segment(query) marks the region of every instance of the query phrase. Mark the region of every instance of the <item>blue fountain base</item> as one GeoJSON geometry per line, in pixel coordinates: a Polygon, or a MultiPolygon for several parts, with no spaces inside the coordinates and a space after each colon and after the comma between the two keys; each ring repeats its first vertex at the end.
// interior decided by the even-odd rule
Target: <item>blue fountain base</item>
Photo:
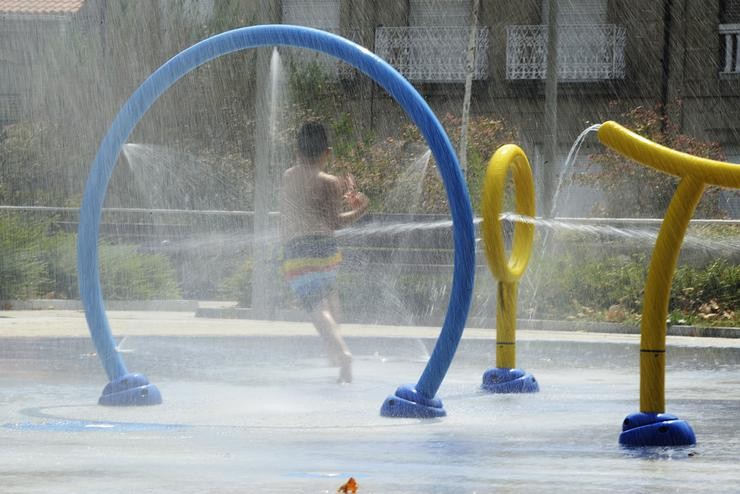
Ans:
{"type": "Polygon", "coordinates": [[[483,373],[481,388],[492,393],[532,393],[540,391],[538,383],[532,374],[520,369],[494,368],[489,368],[483,373]]]}
{"type": "Polygon", "coordinates": [[[161,404],[162,400],[161,395],[158,389],[155,385],[149,383],[148,379],[142,374],[125,374],[125,375],[108,383],[104,389],[98,403],[105,406],[145,406],[161,404]]]}
{"type": "Polygon", "coordinates": [[[396,390],[395,394],[386,398],[380,410],[381,416],[403,418],[434,418],[446,416],[446,412],[443,407],[441,401],[437,398],[428,399],[420,395],[413,386],[401,386],[396,390]]]}
{"type": "Polygon", "coordinates": [[[628,415],[623,422],[622,432],[619,437],[619,443],[624,446],[636,447],[657,446],[687,446],[696,444],[695,435],[691,427],[686,421],[680,420],[675,416],[667,413],[649,413],[639,412],[628,415]]]}

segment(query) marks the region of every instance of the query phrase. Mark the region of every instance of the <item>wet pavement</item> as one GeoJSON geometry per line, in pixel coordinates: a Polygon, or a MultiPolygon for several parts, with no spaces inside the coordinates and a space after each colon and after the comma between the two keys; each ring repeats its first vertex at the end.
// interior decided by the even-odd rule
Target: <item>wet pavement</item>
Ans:
{"type": "Polygon", "coordinates": [[[627,335],[519,331],[518,364],[537,376],[542,392],[529,395],[492,395],[479,390],[481,374],[493,364],[493,330],[468,330],[439,394],[449,416],[433,420],[392,419],[379,417],[380,404],[398,385],[416,382],[440,329],[349,325],[343,328],[356,358],[355,382],[343,387],[334,383],[337,371],[325,364],[318,339],[309,324],[194,318],[190,313],[110,312],[111,325],[130,370],[143,373],[162,391],[163,405],[137,408],[107,408],[95,404],[107,380],[90,343],[80,311],[4,311],[0,317],[0,491],[10,493],[45,492],[202,492],[333,493],[351,475],[360,483],[359,493],[588,492],[733,492],[740,483],[737,459],[740,455],[740,349],[737,340],[673,337],[668,338],[667,410],[692,424],[699,442],[694,447],[644,450],[623,449],[616,443],[623,418],[638,409],[638,337],[627,335]]]}

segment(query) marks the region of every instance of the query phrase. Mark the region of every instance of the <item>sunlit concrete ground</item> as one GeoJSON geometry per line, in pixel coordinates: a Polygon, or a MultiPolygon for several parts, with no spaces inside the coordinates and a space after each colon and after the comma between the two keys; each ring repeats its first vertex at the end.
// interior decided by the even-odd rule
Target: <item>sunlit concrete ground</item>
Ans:
{"type": "MultiPolygon", "coordinates": [[[[108,311],[107,315],[115,337],[136,336],[267,336],[314,335],[315,331],[310,323],[302,322],[264,321],[237,319],[217,319],[198,317],[192,312],[176,311],[108,311]]],[[[0,337],[90,337],[82,310],[9,310],[0,312],[0,337]]],[[[587,332],[524,330],[517,330],[517,341],[595,341],[605,343],[639,343],[639,335],[614,333],[610,334],[594,334],[587,332]]],[[[394,337],[423,337],[436,338],[440,331],[440,327],[399,326],[362,324],[343,324],[342,333],[349,337],[373,336],[394,337]]],[[[669,336],[667,342],[670,346],[709,347],[740,347],[740,339],[674,336],[669,336]]],[[[465,329],[463,339],[495,338],[495,328],[484,328],[470,327],[465,329]]]]}
{"type": "Polygon", "coordinates": [[[638,336],[540,331],[518,331],[518,364],[538,377],[542,392],[531,395],[491,395],[478,390],[483,371],[494,364],[493,329],[468,329],[439,395],[449,416],[433,421],[382,418],[378,412],[383,399],[399,385],[417,381],[440,328],[346,325],[343,330],[356,357],[355,382],[348,386],[335,385],[336,370],[325,364],[318,339],[309,324],[195,318],[190,312],[109,312],[110,323],[130,370],[144,373],[163,393],[163,405],[138,408],[106,408],[95,404],[107,380],[90,343],[83,314],[78,311],[3,311],[0,320],[0,492],[333,492],[351,475],[359,481],[361,494],[376,492],[462,493],[469,492],[734,492],[740,484],[740,342],[736,339],[668,337],[667,410],[690,422],[698,438],[696,447],[638,451],[620,449],[617,439],[624,416],[638,410],[638,336]]]}

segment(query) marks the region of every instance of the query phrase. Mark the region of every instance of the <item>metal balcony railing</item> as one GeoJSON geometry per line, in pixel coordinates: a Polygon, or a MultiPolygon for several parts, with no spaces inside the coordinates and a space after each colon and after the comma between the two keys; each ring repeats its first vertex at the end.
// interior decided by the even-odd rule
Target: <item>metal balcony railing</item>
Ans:
{"type": "MultiPolygon", "coordinates": [[[[625,28],[607,23],[606,25],[569,25],[559,26],[558,41],[558,76],[560,80],[596,80],[624,78],[625,72],[624,54],[626,38],[625,28]]],[[[506,69],[507,79],[546,79],[548,30],[547,25],[511,25],[506,27],[507,35],[507,58],[506,69]]]]}
{"type": "MultiPolygon", "coordinates": [[[[409,80],[417,82],[462,82],[466,79],[467,50],[471,27],[463,26],[436,26],[434,27],[380,27],[376,29],[375,40],[375,50],[378,55],[392,65],[409,80]]],[[[489,39],[488,28],[483,27],[476,30],[476,60],[474,65],[473,78],[479,80],[487,78],[488,68],[488,53],[489,39]]]]}
{"type": "Polygon", "coordinates": [[[740,24],[719,24],[719,33],[724,39],[724,51],[725,49],[724,65],[721,73],[726,74],[740,74],[740,24]]]}

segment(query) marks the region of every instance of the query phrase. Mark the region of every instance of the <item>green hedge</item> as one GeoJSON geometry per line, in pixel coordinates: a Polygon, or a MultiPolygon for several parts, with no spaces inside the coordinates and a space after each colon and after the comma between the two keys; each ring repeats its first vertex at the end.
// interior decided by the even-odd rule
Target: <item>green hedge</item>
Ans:
{"type": "MultiPolygon", "coordinates": [[[[180,297],[175,271],[169,259],[164,255],[138,252],[137,246],[125,244],[101,244],[99,248],[100,268],[100,277],[103,294],[107,300],[130,300],[175,299],[180,297]]],[[[76,236],[72,234],[58,234],[46,239],[46,247],[39,255],[45,260],[55,295],[63,298],[77,298],[79,293],[77,278],[76,251],[76,236]]]]}
{"type": "MultiPolygon", "coordinates": [[[[0,217],[0,248],[2,252],[0,259],[0,299],[27,299],[40,297],[57,298],[78,298],[79,292],[77,281],[76,248],[76,236],[68,233],[49,234],[50,220],[38,221],[18,216],[4,215],[0,217]]],[[[139,300],[180,298],[179,290],[174,269],[169,259],[162,255],[139,252],[136,246],[101,244],[99,249],[101,282],[104,295],[108,300],[139,300]]]]}
{"type": "MultiPolygon", "coordinates": [[[[642,310],[645,281],[647,277],[649,260],[643,255],[601,257],[576,249],[551,259],[534,260],[528,269],[529,283],[523,283],[520,289],[520,300],[531,305],[536,317],[560,319],[572,318],[637,321],[642,310]]],[[[717,259],[704,266],[681,265],[675,270],[669,304],[671,321],[676,323],[738,325],[740,321],[735,311],[740,297],[740,266],[724,259],[717,259]]]]}
{"type": "Polygon", "coordinates": [[[44,223],[25,220],[21,218],[4,215],[0,217],[0,300],[20,299],[33,298],[42,294],[49,286],[46,265],[38,256],[43,242],[43,233],[46,226],[44,223]]]}
{"type": "MultiPolygon", "coordinates": [[[[533,258],[519,287],[519,318],[574,319],[637,323],[640,317],[649,260],[644,254],[625,255],[610,255],[575,246],[562,254],[542,259],[533,258]]],[[[442,317],[446,313],[452,276],[443,272],[397,274],[390,266],[386,270],[375,273],[340,271],[337,282],[344,313],[359,317],[369,317],[380,314],[391,316],[401,322],[420,317],[442,317]]],[[[675,323],[706,325],[739,326],[740,320],[735,312],[740,296],[740,266],[728,260],[719,259],[702,266],[679,265],[674,276],[670,299],[670,320],[675,323]]],[[[241,306],[251,306],[251,262],[247,261],[222,283],[221,295],[227,300],[237,300],[241,306]]],[[[470,315],[495,317],[496,283],[488,272],[480,271],[476,283],[470,315]]],[[[301,308],[276,271],[278,292],[276,296],[278,307],[301,308]]]]}

